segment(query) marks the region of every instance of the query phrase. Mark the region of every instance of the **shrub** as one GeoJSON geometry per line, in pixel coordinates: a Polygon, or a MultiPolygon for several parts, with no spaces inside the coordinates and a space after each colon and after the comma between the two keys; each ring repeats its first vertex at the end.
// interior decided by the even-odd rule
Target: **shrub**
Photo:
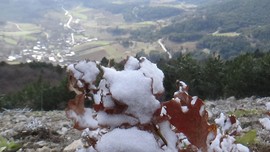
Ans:
{"type": "Polygon", "coordinates": [[[226,116],[221,113],[219,118],[215,120],[215,124],[208,123],[208,114],[206,110],[203,101],[196,96],[192,97],[188,94],[188,86],[182,81],[177,81],[178,90],[170,101],[160,102],[158,100],[165,91],[163,85],[164,74],[157,66],[145,58],[136,59],[130,56],[126,61],[124,69],[118,71],[113,68],[104,67],[95,62],[87,61],[81,61],[76,64],[72,64],[67,68],[69,75],[69,88],[75,92],[77,96],[69,101],[66,111],[67,117],[74,120],[74,128],[84,130],[82,134],[82,140],[85,146],[77,151],[87,151],[91,152],[98,151],[104,152],[111,151],[143,151],[147,152],[152,151],[173,151],[171,152],[184,151],[249,151],[248,147],[235,143],[234,136],[239,134],[241,130],[240,124],[234,116],[226,116]],[[84,102],[86,98],[92,100],[93,104],[92,108],[86,108],[84,102]]]}

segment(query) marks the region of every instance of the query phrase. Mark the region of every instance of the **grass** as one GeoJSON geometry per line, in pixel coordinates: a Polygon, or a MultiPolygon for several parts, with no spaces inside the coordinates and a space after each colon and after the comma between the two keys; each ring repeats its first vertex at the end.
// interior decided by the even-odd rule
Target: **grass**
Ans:
{"type": "Polygon", "coordinates": [[[76,18],[78,18],[82,20],[87,21],[88,17],[87,14],[89,14],[90,9],[80,6],[79,6],[75,8],[71,10],[70,9],[71,14],[76,18]]]}
{"type": "Polygon", "coordinates": [[[119,28],[128,29],[134,29],[132,30],[138,29],[144,27],[155,25],[157,25],[157,23],[152,21],[143,21],[145,22],[141,22],[130,24],[123,23],[123,24],[119,26],[119,28]]]}
{"type": "Polygon", "coordinates": [[[13,141],[9,141],[4,138],[1,136],[0,137],[0,152],[9,151],[15,151],[17,150],[22,146],[18,144],[13,141]]]}
{"type": "Polygon", "coordinates": [[[249,131],[242,136],[240,137],[236,137],[236,142],[239,143],[240,143],[247,146],[252,145],[256,143],[256,137],[257,133],[256,130],[251,130],[249,131]]]}
{"type": "Polygon", "coordinates": [[[15,40],[9,37],[1,37],[0,40],[2,40],[11,45],[17,45],[17,40],[15,40]]]}
{"type": "Polygon", "coordinates": [[[233,112],[229,112],[229,114],[232,114],[239,118],[240,117],[246,116],[245,117],[249,116],[258,115],[262,113],[263,112],[258,110],[252,109],[248,110],[242,109],[238,109],[233,112]]]}
{"type": "Polygon", "coordinates": [[[216,33],[212,33],[212,36],[227,37],[235,37],[240,36],[240,33],[234,32],[222,33],[218,33],[214,32],[216,33]]]}
{"type": "Polygon", "coordinates": [[[10,36],[15,37],[24,36],[34,34],[40,33],[41,32],[37,30],[35,31],[25,31],[11,32],[0,32],[0,35],[10,36]]]}
{"type": "Polygon", "coordinates": [[[78,52],[90,51],[92,49],[98,47],[109,45],[113,42],[110,41],[91,41],[93,42],[88,42],[74,47],[73,50],[73,51],[78,52]]]}
{"type": "Polygon", "coordinates": [[[104,41],[100,40],[102,41],[92,41],[91,44],[94,45],[101,46],[108,45],[112,43],[111,41],[104,41]]]}
{"type": "Polygon", "coordinates": [[[108,53],[108,58],[115,59],[120,59],[121,57],[125,57],[124,56],[123,52],[117,49],[117,47],[112,46],[109,46],[105,47],[105,48],[107,55],[108,53]]]}
{"type": "Polygon", "coordinates": [[[38,26],[33,24],[25,23],[18,23],[18,26],[24,31],[40,31],[41,29],[42,28],[38,26]]]}

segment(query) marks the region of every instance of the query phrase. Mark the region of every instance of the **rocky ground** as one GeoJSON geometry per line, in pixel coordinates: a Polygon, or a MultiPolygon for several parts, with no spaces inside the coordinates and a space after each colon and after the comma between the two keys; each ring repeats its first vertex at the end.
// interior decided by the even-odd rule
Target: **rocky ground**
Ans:
{"type": "MultiPolygon", "coordinates": [[[[27,109],[15,110],[3,110],[0,114],[0,135],[9,141],[14,141],[22,146],[16,151],[35,152],[33,151],[45,152],[74,151],[74,148],[69,148],[72,142],[80,139],[81,132],[72,128],[72,121],[66,118],[64,111],[51,111],[47,112],[41,111],[31,111],[27,109]]],[[[232,97],[225,100],[207,101],[205,102],[211,121],[218,117],[221,112],[225,114],[235,114],[240,122],[243,129],[243,134],[247,133],[253,130],[256,130],[256,136],[255,141],[249,140],[248,147],[253,151],[264,152],[270,152],[270,132],[263,128],[259,121],[260,118],[266,117],[266,108],[265,103],[270,102],[270,98],[256,98],[254,97],[237,100],[232,97]]],[[[1,150],[1,144],[0,146],[0,152],[1,150]]]]}
{"type": "Polygon", "coordinates": [[[225,114],[231,114],[235,115],[240,122],[243,129],[242,134],[250,133],[254,130],[256,132],[256,136],[255,141],[251,141],[252,137],[248,137],[245,142],[250,149],[251,151],[260,152],[270,152],[270,131],[265,129],[261,124],[259,121],[260,118],[270,117],[266,114],[267,112],[265,103],[270,102],[270,97],[264,98],[256,98],[254,97],[237,100],[233,97],[224,100],[206,101],[205,103],[210,117],[210,121],[212,121],[216,118],[218,117],[221,112],[225,114]],[[250,142],[252,143],[247,143],[250,142]]]}
{"type": "Polygon", "coordinates": [[[16,151],[37,152],[35,151],[44,152],[58,152],[63,151],[63,149],[75,140],[79,139],[81,132],[77,130],[73,129],[72,121],[67,119],[64,111],[47,111],[49,112],[41,111],[17,110],[6,110],[0,114],[1,121],[0,124],[0,130],[1,136],[11,141],[15,141],[19,143],[22,147],[16,151]]]}

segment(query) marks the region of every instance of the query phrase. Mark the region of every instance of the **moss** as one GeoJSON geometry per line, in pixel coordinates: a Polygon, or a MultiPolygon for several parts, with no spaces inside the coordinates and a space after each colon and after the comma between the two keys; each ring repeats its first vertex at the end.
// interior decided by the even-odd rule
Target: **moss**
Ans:
{"type": "Polygon", "coordinates": [[[237,137],[236,140],[237,143],[241,143],[241,144],[249,146],[250,145],[252,145],[256,143],[256,137],[257,133],[256,130],[251,130],[247,132],[247,133],[240,137],[237,137]]]}
{"type": "Polygon", "coordinates": [[[20,149],[21,145],[17,143],[16,143],[13,141],[9,141],[1,136],[0,137],[0,152],[9,151],[15,151],[19,149],[20,149]]]}
{"type": "Polygon", "coordinates": [[[262,111],[254,109],[247,109],[249,110],[243,109],[238,109],[233,112],[230,112],[228,113],[234,115],[239,118],[241,117],[245,117],[249,116],[258,115],[262,113],[262,111]]]}

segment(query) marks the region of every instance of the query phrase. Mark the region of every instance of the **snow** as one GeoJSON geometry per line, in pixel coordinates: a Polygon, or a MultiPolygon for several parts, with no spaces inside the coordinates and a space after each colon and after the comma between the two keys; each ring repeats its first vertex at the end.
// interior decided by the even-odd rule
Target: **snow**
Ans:
{"type": "Polygon", "coordinates": [[[178,103],[182,103],[180,102],[181,100],[177,97],[174,99],[172,99],[178,103]]]}
{"type": "Polygon", "coordinates": [[[179,86],[179,91],[182,92],[184,92],[186,90],[187,86],[185,82],[182,81],[178,82],[182,85],[179,86]],[[184,90],[183,91],[183,89],[184,89],[184,90]]]}
{"type": "Polygon", "coordinates": [[[270,130],[270,119],[268,118],[263,118],[259,119],[259,122],[264,126],[266,130],[270,130]]]}
{"type": "Polygon", "coordinates": [[[164,92],[163,81],[164,77],[164,73],[153,63],[146,59],[147,58],[142,57],[140,60],[140,66],[141,68],[139,69],[146,77],[151,78],[153,82],[152,86],[153,92],[153,94],[160,94],[164,92]]]}
{"type": "Polygon", "coordinates": [[[249,152],[249,149],[245,146],[241,144],[235,144],[235,138],[231,136],[225,136],[218,131],[216,137],[208,147],[208,152],[227,152],[231,151],[236,152],[249,152]]]}
{"type": "Polygon", "coordinates": [[[183,113],[185,113],[189,111],[188,107],[186,106],[181,106],[181,109],[183,113]]]}
{"type": "Polygon", "coordinates": [[[80,80],[81,79],[90,84],[90,87],[94,88],[93,82],[95,81],[97,76],[100,72],[95,62],[88,61],[84,60],[76,64],[72,64],[67,67],[67,71],[71,71],[74,75],[74,77],[78,80],[80,80]]]}
{"type": "MultiPolygon", "coordinates": [[[[176,133],[175,129],[166,119],[155,123],[152,118],[156,111],[161,108],[160,117],[167,115],[167,106],[162,106],[155,96],[164,92],[163,82],[164,76],[163,72],[155,64],[144,58],[137,59],[133,57],[128,57],[123,71],[117,71],[116,69],[100,66],[103,72],[103,76],[99,83],[97,89],[94,84],[100,71],[96,62],[84,61],[68,66],[67,71],[71,73],[76,80],[77,86],[84,87],[86,83],[90,84],[89,89],[96,89],[92,93],[92,98],[96,104],[102,104],[105,108],[95,112],[88,108],[84,108],[85,112],[81,115],[72,110],[67,110],[67,116],[76,120],[78,126],[82,128],[91,128],[85,130],[82,135],[87,139],[97,141],[97,143],[87,148],[78,149],[77,151],[94,152],[98,151],[105,152],[162,152],[175,152],[180,150],[191,144],[187,137],[181,132],[176,133]],[[153,124],[158,129],[156,132],[150,129],[148,131],[139,129],[146,129],[142,126],[148,126],[153,124]],[[118,104],[125,108],[119,109],[118,104]],[[113,110],[110,113],[105,110],[113,110]],[[166,141],[164,144],[163,137],[166,141]],[[133,127],[136,125],[140,127],[133,127]]],[[[240,144],[235,144],[235,138],[228,135],[230,130],[234,129],[239,133],[242,129],[237,121],[233,125],[230,118],[221,113],[219,118],[214,120],[218,126],[216,137],[214,132],[210,132],[207,137],[208,152],[238,151],[243,152],[249,151],[248,148],[240,144]]],[[[187,93],[188,87],[184,82],[179,81],[179,91],[176,93],[182,92],[187,93]]],[[[270,121],[267,117],[259,121],[266,127],[270,127],[270,121]]],[[[185,113],[191,110],[186,106],[182,106],[178,109],[185,113]]],[[[205,106],[201,106],[199,112],[202,117],[205,113],[205,106]]],[[[191,105],[195,106],[198,96],[192,97],[191,105]]],[[[180,99],[176,97],[175,101],[180,103],[180,99]]],[[[270,103],[266,104],[268,111],[270,107],[270,103]]]]}
{"type": "Polygon", "coordinates": [[[169,151],[172,152],[177,151],[176,146],[175,146],[177,142],[177,137],[175,133],[175,132],[172,131],[170,124],[168,121],[166,121],[159,124],[160,133],[163,135],[167,142],[167,147],[164,149],[169,152],[169,151]]]}
{"type": "Polygon", "coordinates": [[[270,110],[270,102],[267,102],[266,104],[266,108],[269,112],[270,110]]]}
{"type": "Polygon", "coordinates": [[[166,106],[163,106],[160,113],[160,116],[164,116],[167,115],[166,106]]]}
{"type": "Polygon", "coordinates": [[[83,108],[85,109],[85,113],[82,115],[77,115],[73,110],[69,110],[66,112],[69,119],[70,118],[74,120],[79,123],[79,127],[80,126],[83,128],[96,128],[98,127],[98,123],[93,117],[92,109],[88,108],[83,108]]]}
{"type": "Polygon", "coordinates": [[[130,114],[134,116],[139,119],[139,120],[142,124],[147,123],[151,120],[152,116],[156,110],[160,107],[160,104],[158,100],[156,100],[154,95],[152,94],[151,89],[152,80],[151,79],[146,77],[140,72],[136,70],[118,71],[114,69],[108,68],[104,68],[103,66],[104,73],[103,77],[105,78],[109,85],[112,96],[115,99],[120,103],[128,106],[126,111],[125,112],[126,114],[130,114]]]}
{"type": "Polygon", "coordinates": [[[215,123],[221,127],[223,133],[224,133],[231,127],[231,123],[229,119],[227,119],[225,115],[222,113],[221,113],[219,118],[215,119],[215,123]]]}
{"type": "MultiPolygon", "coordinates": [[[[270,119],[266,117],[264,118],[259,119],[259,121],[263,126],[265,129],[270,131],[270,119]]],[[[270,102],[268,102],[264,105],[266,105],[266,108],[269,112],[270,110],[270,102]]]]}
{"type": "Polygon", "coordinates": [[[193,96],[192,98],[191,105],[195,105],[198,98],[197,96],[193,96]]]}
{"type": "Polygon", "coordinates": [[[109,126],[113,128],[121,125],[122,124],[127,124],[134,125],[138,123],[138,119],[135,118],[127,115],[121,114],[108,114],[104,112],[98,112],[97,119],[98,122],[100,126],[109,126]]]}
{"type": "Polygon", "coordinates": [[[239,152],[249,152],[249,149],[245,146],[244,146],[241,144],[237,144],[236,147],[239,152]]]}
{"type": "Polygon", "coordinates": [[[205,106],[201,106],[199,112],[200,116],[203,117],[205,110],[205,106]]]}
{"type": "Polygon", "coordinates": [[[97,151],[106,152],[161,152],[161,150],[158,145],[153,135],[148,132],[139,130],[135,127],[128,129],[121,129],[117,128],[106,134],[102,136],[102,138],[98,141],[96,145],[96,149],[97,151]]]}
{"type": "Polygon", "coordinates": [[[107,88],[107,84],[108,85],[106,80],[102,79],[104,80],[101,80],[98,89],[99,87],[99,91],[97,92],[98,93],[93,95],[94,97],[95,104],[99,104],[102,101],[104,107],[107,108],[112,108],[116,105],[115,104],[113,101],[112,97],[111,97],[109,89],[107,88]]]}
{"type": "Polygon", "coordinates": [[[127,61],[124,67],[124,70],[136,70],[140,68],[139,61],[135,58],[131,56],[129,56],[127,61]]]}

